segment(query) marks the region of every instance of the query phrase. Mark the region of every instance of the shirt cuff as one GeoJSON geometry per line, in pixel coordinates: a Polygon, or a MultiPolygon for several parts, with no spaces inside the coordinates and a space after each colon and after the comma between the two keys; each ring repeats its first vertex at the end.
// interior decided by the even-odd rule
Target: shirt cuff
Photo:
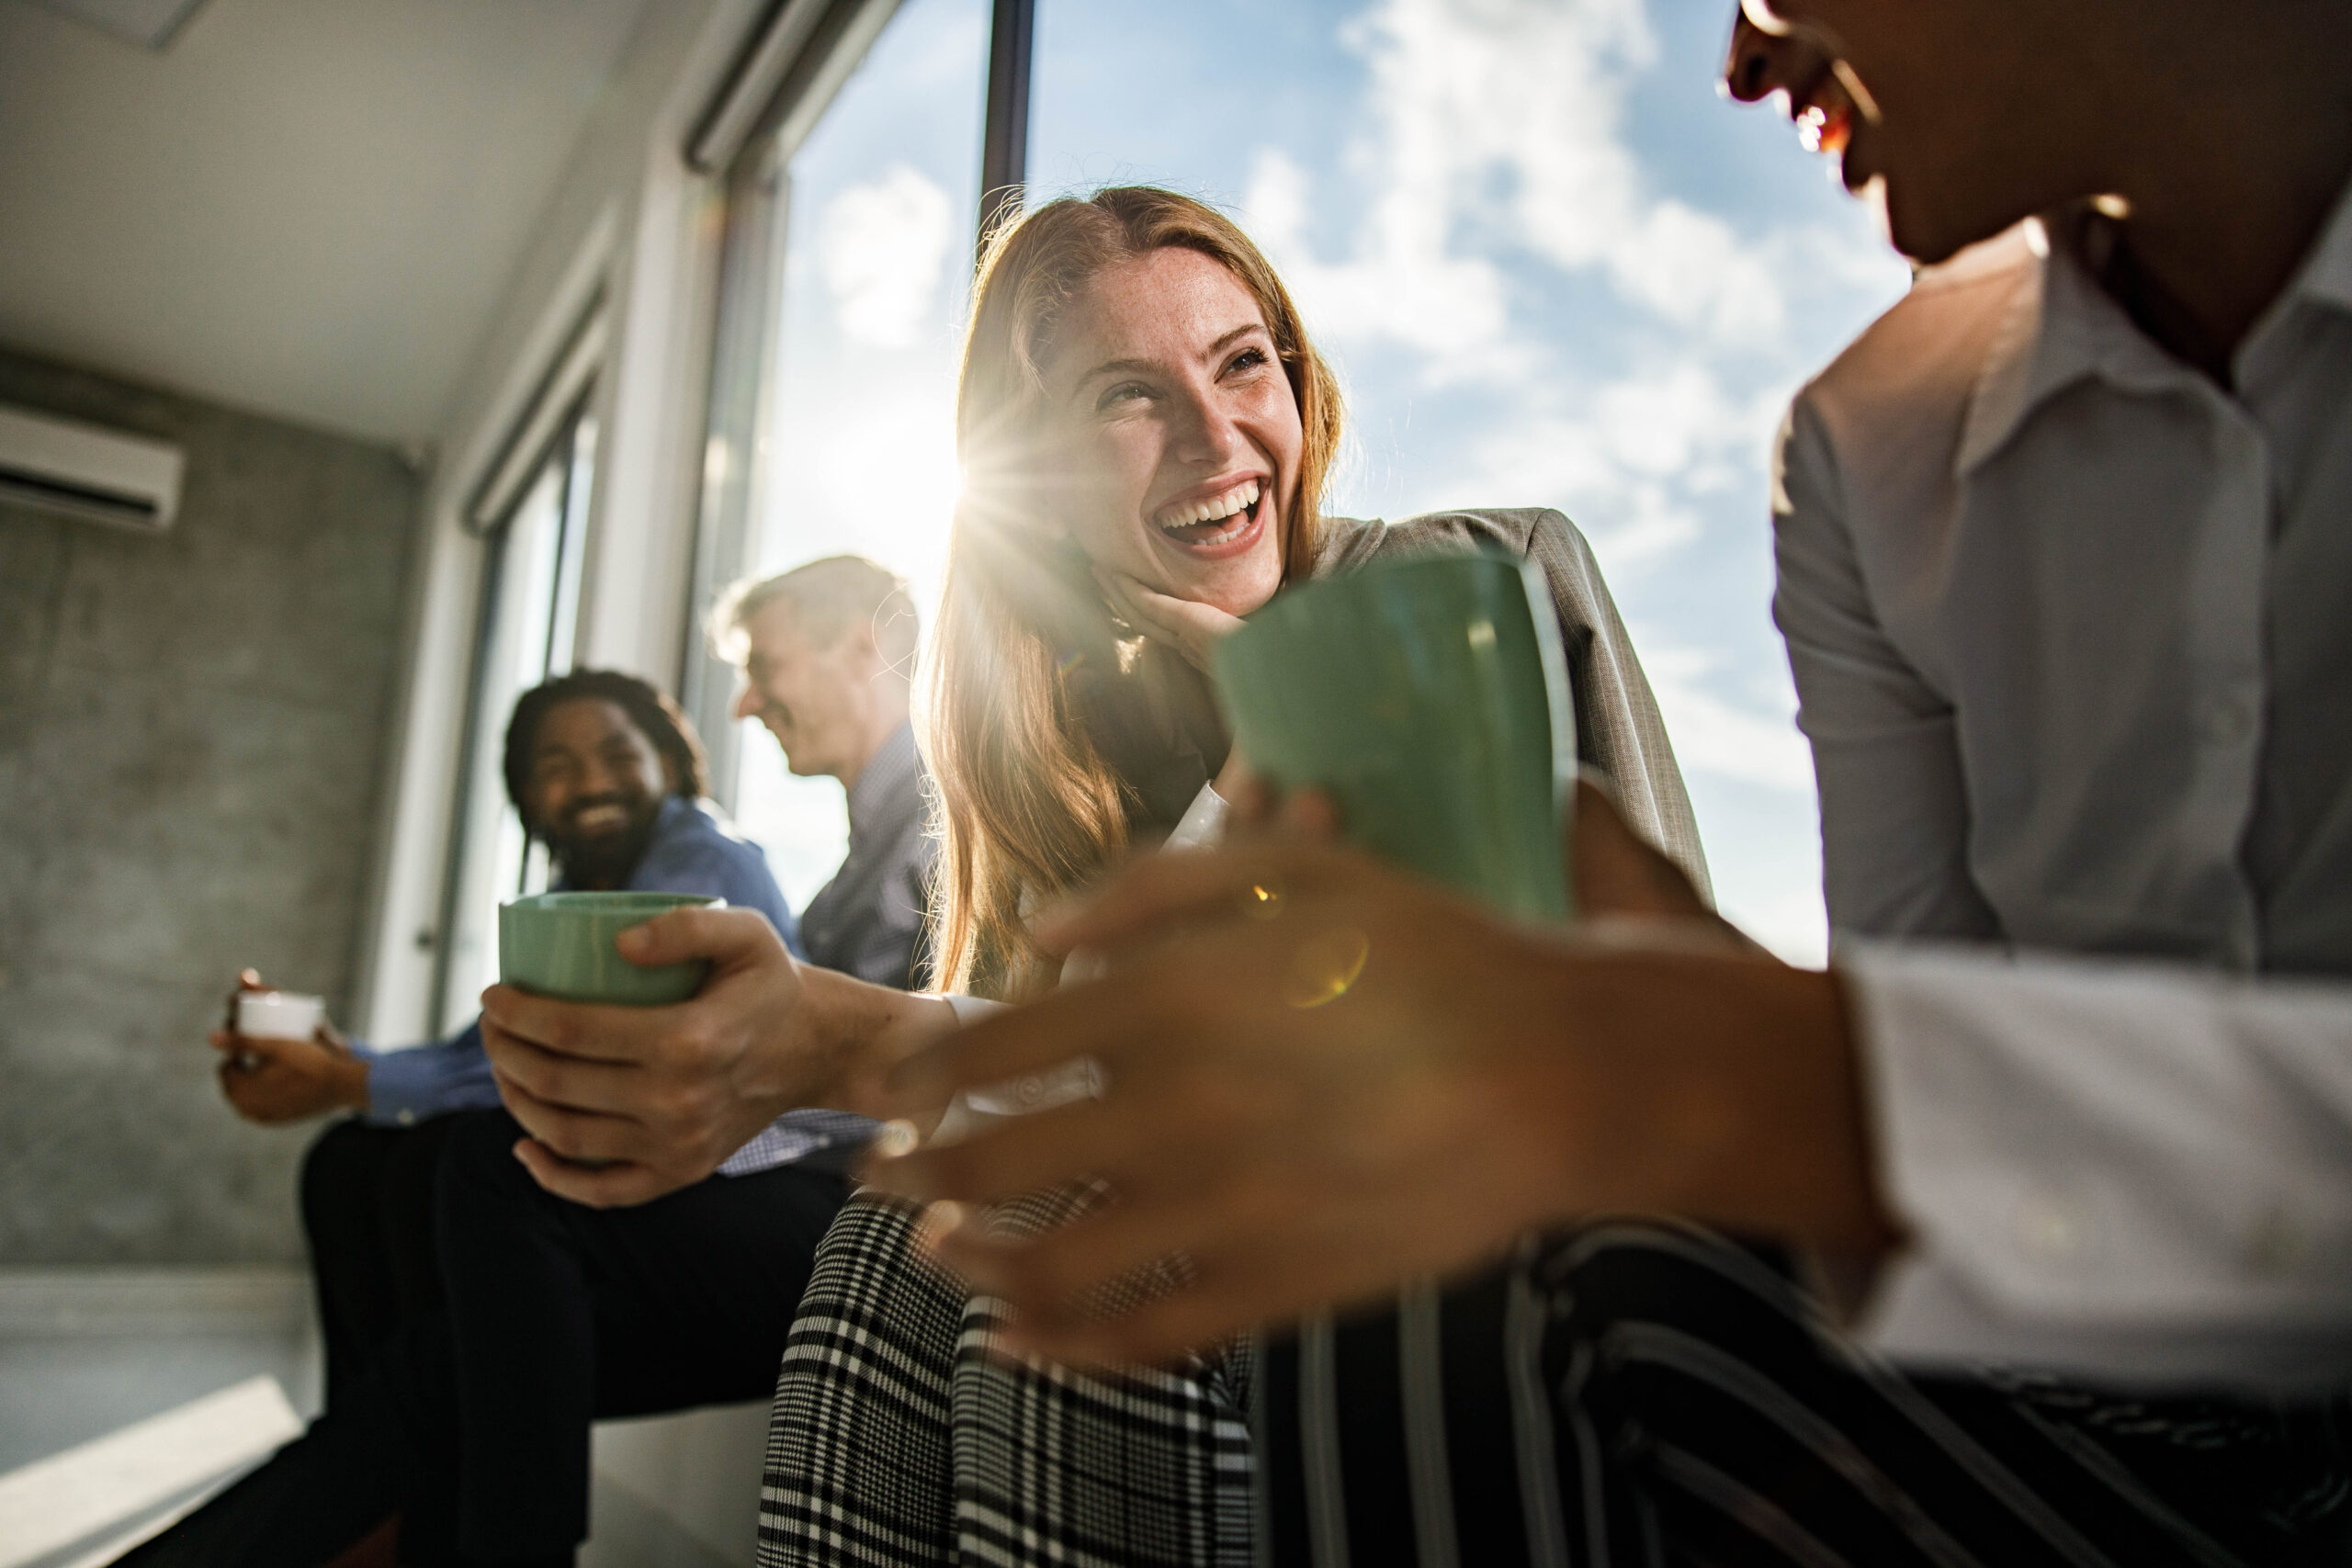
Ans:
{"type": "Polygon", "coordinates": [[[2305,1277],[2328,1265],[2331,1200],[2305,1190],[2333,1185],[2325,1170],[2309,1167],[2260,1095],[2246,1097],[2219,995],[2235,983],[2144,964],[2013,959],[1998,950],[1863,944],[1838,957],[1853,1013],[1882,1191],[1907,1236],[1856,1324],[1858,1338],[1888,1359],[1920,1369],[2023,1365],[2155,1390],[2222,1384],[2291,1389],[2346,1369],[2352,1338],[2335,1286],[2305,1277]]]}
{"type": "Polygon", "coordinates": [[[1222,840],[1230,808],[1228,803],[1216,794],[1212,784],[1204,784],[1164,841],[1163,848],[1170,850],[1183,850],[1213,847],[1222,840]]]}
{"type": "Polygon", "coordinates": [[[969,995],[948,993],[940,998],[952,1009],[958,1027],[966,1027],[1004,1009],[1007,1004],[969,995]]]}
{"type": "Polygon", "coordinates": [[[352,1040],[352,1053],[366,1064],[368,1104],[360,1114],[368,1123],[386,1126],[411,1126],[433,1114],[443,1075],[428,1049],[379,1050],[352,1040]]]}

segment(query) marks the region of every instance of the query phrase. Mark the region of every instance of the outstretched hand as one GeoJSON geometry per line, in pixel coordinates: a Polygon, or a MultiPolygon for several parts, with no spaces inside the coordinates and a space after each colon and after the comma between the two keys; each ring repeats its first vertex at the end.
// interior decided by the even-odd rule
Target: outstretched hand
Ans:
{"type": "Polygon", "coordinates": [[[514,1152],[544,1189],[594,1208],[639,1204],[701,1179],[786,1111],[813,1107],[860,1110],[871,1104],[891,1052],[910,1048],[948,1027],[945,1005],[930,1000],[934,1019],[910,1015],[922,1000],[796,963],[764,917],[752,910],[699,908],[674,910],[619,933],[617,950],[630,962],[652,966],[705,958],[711,969],[696,997],[671,1007],[645,1008],[558,1001],[500,985],[481,994],[483,1041],[508,1110],[530,1134],[514,1152]]]}
{"type": "Polygon", "coordinates": [[[222,1055],[216,1073],[224,1096],[241,1117],[262,1125],[277,1125],[308,1119],[338,1110],[365,1108],[368,1095],[368,1071],[332,1026],[322,1021],[309,1040],[248,1036],[236,1032],[237,998],[244,992],[266,989],[256,969],[241,970],[236,987],[229,994],[223,1026],[208,1034],[208,1043],[222,1055]]]}
{"type": "MultiPolygon", "coordinates": [[[[1673,1213],[1857,1248],[1883,1244],[1887,1227],[1871,1194],[1841,997],[1828,976],[1787,968],[1727,937],[1678,874],[1603,831],[1578,852],[1611,854],[1628,908],[1605,935],[1527,928],[1328,841],[1329,807],[1309,797],[1283,804],[1278,824],[1219,852],[1139,859],[1085,906],[1046,921],[1037,934],[1057,952],[1081,946],[1110,956],[1112,976],[988,1020],[904,1063],[893,1081],[922,1101],[1092,1057],[1103,1067],[1105,1094],[873,1166],[876,1186],[943,1207],[928,1227],[944,1264],[1014,1308],[1012,1338],[1024,1348],[1092,1363],[1165,1359],[1225,1333],[1385,1292],[1402,1281],[1476,1264],[1527,1229],[1598,1213],[1673,1213]],[[1101,1213],[1035,1239],[1004,1239],[956,1223],[965,1208],[1088,1176],[1107,1180],[1117,1200],[1101,1213]],[[1175,1252],[1190,1264],[1187,1285],[1121,1317],[1083,1307],[1125,1271],[1175,1252]]],[[[1269,821],[1268,801],[1244,800],[1244,818],[1269,821]]]]}

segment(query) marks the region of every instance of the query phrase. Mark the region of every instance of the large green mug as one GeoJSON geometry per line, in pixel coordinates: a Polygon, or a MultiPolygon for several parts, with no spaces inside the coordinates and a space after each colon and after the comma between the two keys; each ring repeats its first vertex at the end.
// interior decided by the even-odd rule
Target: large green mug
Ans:
{"type": "Polygon", "coordinates": [[[620,931],[673,908],[715,905],[724,901],[710,897],[661,892],[552,892],[519,897],[503,904],[498,914],[501,981],[530,993],[572,1001],[656,1007],[686,1000],[699,988],[709,966],[705,959],[649,967],[632,964],[619,954],[614,942],[620,931]]]}
{"type": "Polygon", "coordinates": [[[1498,555],[1463,554],[1374,564],[1353,574],[1313,581],[1281,594],[1214,647],[1212,667],[1235,741],[1254,770],[1279,790],[1315,786],[1333,796],[1347,837],[1397,864],[1532,921],[1566,921],[1572,908],[1562,855],[1576,766],[1573,700],[1550,596],[1535,568],[1498,555]]]}

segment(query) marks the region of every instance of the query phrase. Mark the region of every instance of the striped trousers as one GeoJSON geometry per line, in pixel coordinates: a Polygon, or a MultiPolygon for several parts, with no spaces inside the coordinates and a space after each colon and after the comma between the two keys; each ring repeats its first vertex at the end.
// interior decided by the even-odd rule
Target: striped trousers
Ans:
{"type": "Polygon", "coordinates": [[[1628,1224],[1589,1227],[1525,1249],[1514,1265],[1453,1290],[1408,1292],[1394,1309],[1317,1325],[1264,1349],[1255,1388],[1260,1558],[1286,1568],[1722,1564],[1866,1565],[2114,1565],[2119,1568],[2352,1562],[2352,1428],[2344,1401],[2290,1410],[2227,1400],[2132,1400],[2030,1376],[1904,1377],[1827,1330],[1804,1295],[1766,1258],[1694,1231],[1628,1224]]]}

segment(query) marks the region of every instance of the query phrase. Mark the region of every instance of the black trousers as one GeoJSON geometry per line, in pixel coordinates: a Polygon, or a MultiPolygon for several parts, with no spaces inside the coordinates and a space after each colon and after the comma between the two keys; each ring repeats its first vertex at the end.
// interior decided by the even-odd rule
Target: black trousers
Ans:
{"type": "Polygon", "coordinates": [[[1788,1277],[1755,1252],[1680,1228],[1600,1225],[1532,1247],[1514,1267],[1269,1345],[1256,1394],[1268,1561],[1306,1568],[1518,1564],[1676,1568],[1684,1564],[1983,1568],[2288,1568],[2352,1561],[2352,1425],[2343,1398],[2284,1404],[2226,1397],[2144,1399],[2027,1374],[1909,1377],[1871,1359],[1826,1327],[1788,1277]]]}
{"type": "Polygon", "coordinates": [[[311,1258],[325,1357],[327,1403],[348,1397],[369,1359],[403,1325],[440,1313],[443,1303],[435,1216],[440,1154],[458,1118],[445,1115],[408,1127],[381,1127],[349,1119],[328,1128],[306,1154],[300,1179],[300,1206],[311,1258]]]}
{"type": "Polygon", "coordinates": [[[400,1325],[304,1436],[219,1498],[121,1561],[223,1568],[316,1568],[397,1510],[402,1515],[401,1556],[409,1562],[564,1562],[586,1534],[590,1421],[768,1397],[816,1246],[848,1191],[842,1176],[796,1167],[705,1181],[637,1208],[598,1211],[566,1202],[540,1190],[510,1152],[522,1132],[503,1111],[452,1116],[439,1164],[435,1209],[445,1309],[400,1325]]]}

